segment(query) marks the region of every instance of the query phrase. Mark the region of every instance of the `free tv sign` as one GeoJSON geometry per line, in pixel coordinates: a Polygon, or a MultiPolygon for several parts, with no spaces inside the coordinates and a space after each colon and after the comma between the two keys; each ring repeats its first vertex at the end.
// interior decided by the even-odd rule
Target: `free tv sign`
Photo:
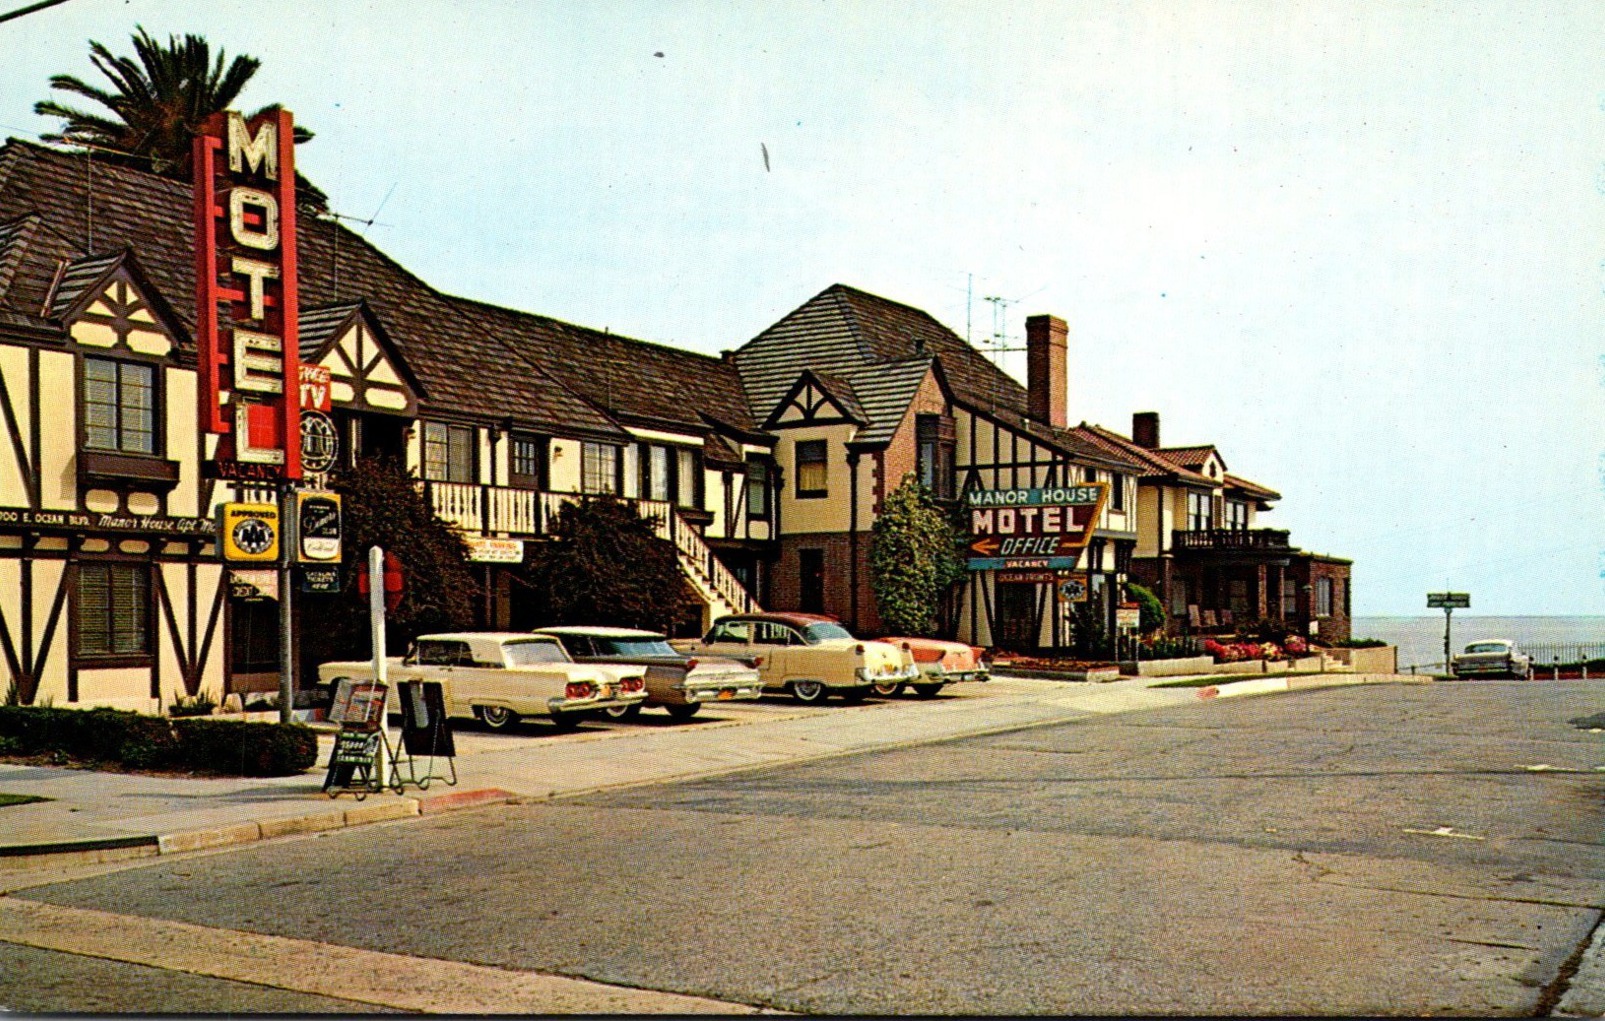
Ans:
{"type": "Polygon", "coordinates": [[[298,315],[293,117],[287,110],[270,110],[249,121],[233,110],[211,116],[197,135],[193,147],[195,253],[200,422],[203,431],[224,437],[218,451],[219,468],[251,466],[251,476],[300,479],[298,315]]]}

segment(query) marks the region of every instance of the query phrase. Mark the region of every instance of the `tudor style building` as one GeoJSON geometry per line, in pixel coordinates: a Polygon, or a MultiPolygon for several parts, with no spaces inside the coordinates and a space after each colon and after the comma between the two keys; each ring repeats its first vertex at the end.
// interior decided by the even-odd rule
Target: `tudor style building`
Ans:
{"type": "Polygon", "coordinates": [[[1258,514],[1269,511],[1280,493],[1228,472],[1226,462],[1214,445],[1162,448],[1158,413],[1136,412],[1130,438],[1084,422],[1075,431],[1091,443],[1139,462],[1138,541],[1132,566],[1133,579],[1152,587],[1165,603],[1171,632],[1230,632],[1258,621],[1270,621],[1332,643],[1350,638],[1350,560],[1305,552],[1293,546],[1287,530],[1256,527],[1258,514]]]}
{"type": "MultiPolygon", "coordinates": [[[[215,442],[198,431],[190,189],[184,183],[13,140],[0,151],[0,441],[0,651],[21,700],[153,709],[184,695],[274,688],[278,669],[276,603],[219,562],[212,535],[216,506],[230,500],[274,501],[275,493],[206,477],[215,442]]],[[[346,457],[390,456],[415,474],[438,516],[458,527],[483,565],[483,624],[506,627],[519,613],[503,562],[511,548],[547,537],[561,503],[583,494],[611,493],[633,501],[677,547],[683,571],[700,600],[692,628],[720,613],[753,608],[759,565],[773,540],[772,441],[751,423],[734,369],[720,359],[680,352],[440,294],[333,221],[301,216],[298,223],[302,362],[329,368],[333,414],[346,457]]]]}
{"type": "MultiPolygon", "coordinates": [[[[719,614],[765,607],[830,612],[864,634],[882,633],[867,568],[870,532],[886,496],[911,472],[947,503],[973,491],[1104,483],[1110,494],[1077,565],[1089,580],[1089,610],[1110,630],[1126,577],[1143,577],[1163,590],[1178,628],[1198,630],[1246,614],[1317,618],[1323,637],[1346,637],[1347,562],[1298,552],[1250,526],[1277,494],[1229,474],[1214,448],[1159,449],[1155,417],[1150,443],[1067,421],[1066,324],[1051,315],[1028,320],[1029,380],[1024,388],[926,312],[840,284],[827,288],[738,349],[718,359],[444,294],[422,282],[334,220],[298,216],[301,362],[325,366],[343,458],[389,457],[413,473],[436,514],[463,534],[482,573],[481,624],[496,627],[535,625],[510,578],[523,549],[548,537],[560,506],[585,494],[612,494],[633,503],[674,546],[695,601],[682,628],[693,632],[719,614]]],[[[227,500],[274,501],[273,491],[208,477],[217,442],[198,431],[191,190],[181,182],[14,140],[0,148],[0,655],[20,700],[156,709],[179,696],[277,687],[276,602],[262,598],[261,579],[220,564],[212,535],[216,507],[227,500]]],[[[945,613],[944,630],[975,644],[1025,649],[1062,647],[1072,641],[1072,605],[1062,602],[1051,579],[976,570],[945,613]]]]}

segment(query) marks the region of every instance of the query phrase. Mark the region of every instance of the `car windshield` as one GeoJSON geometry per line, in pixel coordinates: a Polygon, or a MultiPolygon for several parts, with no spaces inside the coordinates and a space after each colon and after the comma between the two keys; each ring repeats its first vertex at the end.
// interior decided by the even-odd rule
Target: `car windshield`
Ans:
{"type": "Polygon", "coordinates": [[[647,656],[675,656],[679,655],[666,640],[641,638],[595,638],[598,654],[634,657],[647,656]]]}
{"type": "Polygon", "coordinates": [[[1507,646],[1499,642],[1480,642],[1468,645],[1466,649],[1466,653],[1497,653],[1507,651],[1507,646]]]}
{"type": "Polygon", "coordinates": [[[839,624],[828,622],[819,622],[807,626],[804,630],[804,641],[811,645],[826,641],[854,638],[850,632],[839,624]]]}
{"type": "Polygon", "coordinates": [[[568,657],[556,642],[540,640],[524,640],[509,642],[503,645],[508,666],[514,668],[545,664],[569,662],[568,657]]]}

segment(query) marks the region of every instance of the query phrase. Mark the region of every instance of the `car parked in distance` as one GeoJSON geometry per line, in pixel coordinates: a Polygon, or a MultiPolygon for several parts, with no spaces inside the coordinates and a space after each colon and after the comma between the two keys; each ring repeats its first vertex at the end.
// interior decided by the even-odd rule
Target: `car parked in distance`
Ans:
{"type": "Polygon", "coordinates": [[[1476,677],[1506,677],[1525,680],[1531,676],[1531,658],[1521,652],[1514,641],[1502,639],[1473,641],[1465,647],[1465,651],[1452,657],[1450,667],[1451,672],[1455,678],[1476,677]]]}
{"type": "Polygon", "coordinates": [[[704,639],[672,643],[675,648],[696,656],[711,655],[749,660],[758,668],[765,691],[788,692],[800,702],[815,704],[834,694],[850,702],[865,699],[876,683],[894,684],[915,680],[920,675],[910,652],[887,642],[859,640],[833,618],[811,614],[778,612],[725,616],[715,621],[704,639]]]}
{"type": "MultiPolygon", "coordinates": [[[[447,716],[477,718],[492,730],[507,730],[523,717],[544,716],[565,730],[609,708],[637,705],[646,699],[645,667],[630,665],[609,666],[574,663],[556,637],[518,632],[462,632],[420,635],[404,657],[387,658],[387,678],[392,687],[402,681],[440,681],[447,716]]],[[[319,683],[334,687],[340,680],[373,681],[372,662],[338,661],[319,665],[319,683]]]]}
{"type": "MultiPolygon", "coordinates": [[[[946,684],[964,681],[987,681],[991,675],[984,659],[985,649],[960,642],[920,637],[886,637],[883,641],[909,650],[922,676],[911,684],[915,692],[924,697],[934,697],[946,684]]],[[[888,697],[902,694],[908,682],[878,682],[873,686],[876,694],[888,697]]]]}
{"type": "Polygon", "coordinates": [[[663,633],[630,628],[578,626],[555,626],[536,629],[535,634],[555,636],[577,663],[638,665],[646,668],[645,680],[647,695],[645,701],[608,708],[605,712],[616,717],[635,717],[644,706],[662,706],[674,719],[689,719],[707,702],[758,699],[763,691],[759,671],[746,663],[722,657],[692,657],[674,650],[663,633]]]}

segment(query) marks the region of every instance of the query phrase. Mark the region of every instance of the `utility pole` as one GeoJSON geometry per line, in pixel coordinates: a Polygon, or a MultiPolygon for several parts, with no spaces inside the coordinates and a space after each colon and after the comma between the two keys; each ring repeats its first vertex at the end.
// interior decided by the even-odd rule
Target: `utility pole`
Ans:
{"type": "Polygon", "coordinates": [[[1470,608],[1470,593],[1443,592],[1441,593],[1428,593],[1428,608],[1442,608],[1445,613],[1444,654],[1443,666],[1446,673],[1451,671],[1450,665],[1452,658],[1451,627],[1452,612],[1456,608],[1470,608]]]}
{"type": "Polygon", "coordinates": [[[278,489],[280,548],[279,581],[280,651],[279,717],[281,723],[290,723],[293,718],[295,659],[295,646],[293,628],[294,565],[298,538],[296,534],[294,485],[290,483],[282,483],[278,489]]]}

